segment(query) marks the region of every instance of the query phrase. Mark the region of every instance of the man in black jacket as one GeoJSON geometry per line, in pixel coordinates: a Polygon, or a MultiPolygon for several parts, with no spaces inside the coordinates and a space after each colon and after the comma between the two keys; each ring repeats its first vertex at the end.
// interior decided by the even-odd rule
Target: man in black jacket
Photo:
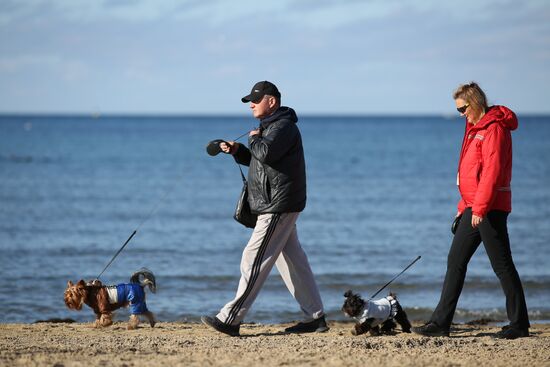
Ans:
{"type": "Polygon", "coordinates": [[[249,148],[235,142],[221,143],[220,147],[223,152],[233,155],[238,163],[249,166],[248,177],[248,199],[252,213],[258,214],[257,222],[250,240],[244,250],[241,263],[241,277],[235,299],[226,304],[215,317],[202,316],[202,321],[218,331],[234,336],[238,336],[241,323],[274,265],[276,265],[287,287],[299,304],[305,315],[306,320],[284,330],[295,333],[310,332],[323,332],[328,330],[324,315],[322,301],[306,255],[299,242],[295,223],[306,202],[306,183],[305,164],[301,136],[296,124],[298,119],[293,109],[280,106],[280,93],[275,85],[267,81],[255,83],[250,94],[242,98],[243,103],[249,102],[255,118],[260,120],[260,128],[249,133],[249,148]]]}

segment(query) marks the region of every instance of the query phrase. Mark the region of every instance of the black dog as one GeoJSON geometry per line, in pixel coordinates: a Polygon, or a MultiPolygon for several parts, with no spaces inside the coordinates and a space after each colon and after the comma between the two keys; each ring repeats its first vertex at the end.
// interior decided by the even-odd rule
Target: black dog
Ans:
{"type": "Polygon", "coordinates": [[[346,299],[342,307],[342,311],[349,317],[356,319],[357,323],[352,331],[352,335],[359,335],[368,332],[372,335],[388,334],[392,334],[396,326],[394,320],[400,325],[403,332],[411,333],[411,324],[408,319],[406,314],[397,300],[396,296],[391,293],[386,297],[376,300],[363,300],[359,294],[355,294],[349,289],[344,295],[346,299]]]}

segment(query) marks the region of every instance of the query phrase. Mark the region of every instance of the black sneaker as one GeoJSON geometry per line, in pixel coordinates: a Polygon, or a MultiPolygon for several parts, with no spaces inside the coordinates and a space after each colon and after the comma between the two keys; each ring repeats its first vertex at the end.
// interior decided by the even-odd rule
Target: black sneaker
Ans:
{"type": "Polygon", "coordinates": [[[501,330],[502,331],[504,331],[513,327],[510,325],[506,325],[502,327],[501,330]]]}
{"type": "Polygon", "coordinates": [[[232,336],[240,336],[239,331],[240,325],[235,326],[227,324],[219,320],[217,317],[201,316],[201,320],[205,325],[209,326],[222,333],[232,336]]]}
{"type": "Polygon", "coordinates": [[[507,339],[515,339],[529,336],[529,330],[527,329],[520,329],[509,326],[505,327],[503,327],[501,331],[496,334],[497,339],[498,338],[507,339]]]}
{"type": "Polygon", "coordinates": [[[286,328],[284,332],[291,333],[304,333],[321,332],[325,332],[329,330],[329,328],[326,323],[325,317],[323,316],[319,318],[309,322],[300,322],[293,326],[286,328]]]}
{"type": "Polygon", "coordinates": [[[449,335],[449,330],[447,329],[442,328],[436,325],[435,323],[430,322],[426,324],[419,327],[413,327],[412,330],[414,333],[419,334],[425,336],[434,337],[443,336],[448,337],[449,335]]]}

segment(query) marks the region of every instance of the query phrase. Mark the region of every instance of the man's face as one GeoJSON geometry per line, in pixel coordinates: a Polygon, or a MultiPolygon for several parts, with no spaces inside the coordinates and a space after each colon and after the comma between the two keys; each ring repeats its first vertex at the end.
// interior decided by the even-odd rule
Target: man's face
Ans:
{"type": "Polygon", "coordinates": [[[262,119],[268,116],[274,112],[274,108],[276,103],[275,97],[267,95],[260,99],[261,100],[255,101],[250,101],[250,107],[253,112],[253,116],[258,119],[262,119]]]}

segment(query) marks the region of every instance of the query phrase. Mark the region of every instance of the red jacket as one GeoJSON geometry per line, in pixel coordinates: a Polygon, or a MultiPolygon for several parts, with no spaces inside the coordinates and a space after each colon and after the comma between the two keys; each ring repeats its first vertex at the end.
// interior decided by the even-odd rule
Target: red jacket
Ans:
{"type": "Polygon", "coordinates": [[[503,106],[492,106],[477,124],[473,125],[466,121],[466,129],[460,156],[457,179],[457,184],[462,198],[458,204],[458,210],[461,214],[467,207],[471,207],[473,214],[483,218],[490,210],[511,211],[511,190],[510,186],[512,169],[512,148],[511,131],[518,127],[518,121],[514,112],[503,106]]]}

